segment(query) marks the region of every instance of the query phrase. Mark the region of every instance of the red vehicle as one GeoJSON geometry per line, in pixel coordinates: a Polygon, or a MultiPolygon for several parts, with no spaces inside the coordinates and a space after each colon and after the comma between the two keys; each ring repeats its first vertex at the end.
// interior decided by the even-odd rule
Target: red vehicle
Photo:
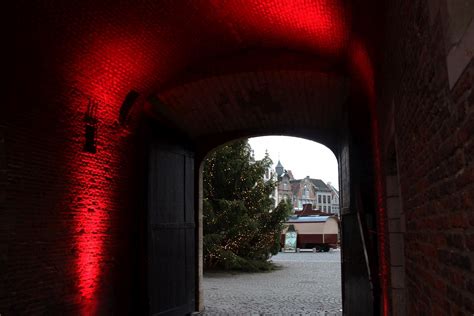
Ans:
{"type": "Polygon", "coordinates": [[[317,215],[299,216],[296,215],[289,217],[285,223],[285,227],[282,232],[280,242],[283,249],[285,242],[285,235],[290,225],[292,225],[297,234],[296,241],[296,248],[301,249],[314,249],[317,251],[323,251],[327,252],[331,248],[337,248],[339,239],[339,219],[335,216],[325,216],[317,215]]]}

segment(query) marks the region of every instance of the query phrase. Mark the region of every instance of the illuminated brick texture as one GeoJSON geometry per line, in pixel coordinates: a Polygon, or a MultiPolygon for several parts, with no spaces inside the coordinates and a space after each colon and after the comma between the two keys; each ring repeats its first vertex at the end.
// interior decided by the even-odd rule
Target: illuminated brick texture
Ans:
{"type": "Polygon", "coordinates": [[[383,184],[385,128],[394,119],[399,162],[401,195],[408,220],[405,242],[408,314],[460,314],[474,311],[472,243],[473,121],[472,60],[451,91],[446,80],[442,23],[429,22],[427,1],[323,0],[149,1],[108,3],[99,1],[56,2],[48,1],[8,3],[11,46],[7,51],[7,96],[0,113],[0,225],[0,314],[115,314],[133,309],[137,303],[133,297],[139,272],[136,239],[140,229],[136,219],[143,211],[139,195],[142,181],[136,166],[142,164],[137,138],[141,114],[169,123],[200,145],[203,152],[236,137],[273,133],[309,137],[337,150],[340,141],[340,124],[346,112],[356,106],[371,117],[368,138],[372,143],[375,178],[378,232],[383,309],[388,314],[390,295],[383,184]],[[131,90],[140,93],[125,122],[119,122],[121,104],[131,90]]]}
{"type": "MultiPolygon", "coordinates": [[[[48,312],[81,311],[85,314],[106,313],[129,306],[131,301],[126,295],[131,277],[118,281],[119,274],[131,261],[120,261],[131,254],[126,242],[136,228],[128,226],[132,214],[139,211],[129,187],[133,178],[133,140],[136,117],[143,107],[145,97],[160,90],[163,85],[182,76],[188,66],[196,66],[213,57],[251,47],[297,51],[322,60],[331,59],[330,65],[342,61],[348,36],[349,11],[341,1],[321,1],[309,4],[304,1],[279,1],[262,3],[258,1],[226,2],[144,2],[139,5],[131,2],[112,6],[96,2],[17,4],[12,11],[15,38],[23,40],[14,42],[11,98],[0,123],[4,131],[8,182],[6,210],[2,233],[6,242],[3,282],[7,307],[0,309],[23,314],[48,312]],[[117,125],[120,104],[130,90],[139,91],[140,97],[132,109],[131,120],[126,127],[117,125]],[[94,108],[92,117],[86,118],[91,103],[94,108]],[[84,144],[89,123],[89,145],[84,144]]],[[[340,104],[345,96],[344,82],[340,75],[321,75],[292,73],[294,80],[304,79],[309,84],[320,84],[332,91],[342,91],[342,95],[324,96],[325,107],[330,111],[330,97],[340,104]]],[[[286,74],[271,73],[269,83],[272,89],[284,86],[280,81],[286,74]]],[[[253,85],[250,73],[242,84],[253,85]]],[[[190,130],[197,137],[206,133],[199,130],[190,130]]],[[[325,124],[335,121],[330,113],[325,124]]],[[[253,126],[240,126],[240,132],[253,126]]],[[[215,83],[212,79],[208,83],[211,90],[215,83]]],[[[277,126],[279,119],[275,117],[273,125],[277,126]]],[[[245,91],[237,95],[246,98],[245,91]]]]}
{"type": "MultiPolygon", "coordinates": [[[[472,231],[474,222],[474,159],[474,88],[474,64],[472,58],[455,85],[451,89],[448,83],[447,58],[450,47],[445,33],[446,27],[459,21],[447,21],[446,3],[442,1],[399,1],[390,1],[386,18],[387,31],[386,35],[383,71],[379,73],[380,77],[378,95],[386,109],[382,126],[390,126],[394,122],[401,196],[401,207],[406,218],[406,231],[404,235],[404,256],[396,260],[404,260],[406,272],[402,279],[406,285],[407,315],[425,314],[430,315],[471,315],[474,311],[474,248],[472,231]]],[[[474,14],[468,7],[461,8],[463,15],[474,14]]],[[[451,0],[450,5],[457,3],[451,0]]]]}

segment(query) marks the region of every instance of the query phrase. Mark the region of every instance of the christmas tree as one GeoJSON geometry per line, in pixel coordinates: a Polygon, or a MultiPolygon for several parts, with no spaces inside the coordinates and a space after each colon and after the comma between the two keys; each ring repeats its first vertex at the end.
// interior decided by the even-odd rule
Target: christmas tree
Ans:
{"type": "Polygon", "coordinates": [[[203,178],[204,200],[203,224],[204,228],[204,268],[212,268],[251,271],[268,270],[272,268],[272,264],[268,260],[272,254],[276,254],[280,247],[279,240],[282,228],[282,224],[291,211],[291,206],[283,201],[274,209],[274,202],[271,196],[276,184],[274,180],[264,180],[265,171],[272,166],[272,162],[268,154],[261,160],[254,160],[250,146],[246,140],[240,140],[220,148],[211,154],[205,161],[203,178]]]}

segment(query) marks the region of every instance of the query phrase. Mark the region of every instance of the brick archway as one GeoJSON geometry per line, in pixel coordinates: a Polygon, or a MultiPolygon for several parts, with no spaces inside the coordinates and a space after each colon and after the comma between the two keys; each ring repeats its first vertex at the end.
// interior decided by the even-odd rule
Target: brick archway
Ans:
{"type": "MultiPolygon", "coordinates": [[[[102,3],[90,1],[57,5],[46,3],[29,6],[20,4],[13,9],[15,36],[25,41],[14,41],[14,67],[12,103],[24,105],[6,108],[9,131],[21,136],[28,128],[39,131],[36,135],[44,146],[36,151],[38,157],[47,153],[48,163],[56,160],[58,172],[67,176],[57,178],[52,168],[46,168],[46,178],[54,179],[48,186],[48,195],[56,213],[67,209],[69,219],[38,230],[40,235],[49,236],[49,230],[63,232],[64,246],[71,250],[58,255],[46,251],[45,258],[73,263],[59,274],[73,283],[68,291],[69,303],[87,312],[107,312],[111,305],[102,302],[115,295],[125,302],[126,288],[114,291],[106,284],[113,284],[124,270],[143,264],[125,258],[135,252],[133,238],[121,243],[120,235],[132,236],[141,224],[130,229],[127,224],[138,221],[128,212],[143,197],[139,185],[130,199],[124,194],[132,181],[141,182],[133,163],[143,157],[130,154],[137,151],[136,142],[142,112],[150,116],[156,126],[184,136],[193,144],[198,157],[215,146],[236,137],[261,133],[284,133],[303,136],[321,141],[349,159],[349,150],[343,151],[344,137],[354,129],[345,115],[351,110],[356,116],[367,117],[371,70],[367,52],[353,44],[360,30],[352,26],[359,17],[359,7],[340,1],[317,0],[309,6],[303,1],[280,1],[264,3],[250,0],[240,4],[236,2],[214,3],[143,2],[139,5],[126,1],[114,7],[102,3]],[[22,87],[30,87],[28,93],[21,93],[22,87]],[[361,74],[355,81],[354,73],[361,74]],[[35,120],[36,114],[44,118],[35,120]]],[[[137,288],[146,281],[135,281],[132,273],[125,283],[137,288]]],[[[33,137],[17,143],[35,148],[33,137]]],[[[32,204],[45,205],[38,196],[32,204]]],[[[370,130],[359,129],[361,134],[370,135],[370,130]]],[[[11,149],[14,153],[22,151],[21,147],[11,149]]]]}
{"type": "MultiPolygon", "coordinates": [[[[368,268],[356,253],[346,253],[354,259],[355,271],[345,273],[347,277],[364,271],[381,277],[374,293],[383,315],[390,313],[389,271],[389,241],[386,237],[384,163],[388,159],[387,144],[395,138],[401,194],[408,227],[402,238],[411,238],[406,253],[404,280],[408,311],[445,314],[472,313],[470,283],[472,276],[472,211],[472,64],[471,48],[472,20],[471,7],[459,7],[452,1],[300,0],[176,1],[122,1],[116,4],[88,0],[79,2],[7,3],[6,96],[0,117],[0,199],[2,231],[1,279],[6,299],[0,300],[0,309],[15,314],[54,312],[112,313],[146,305],[141,294],[133,290],[146,288],[136,272],[144,269],[139,241],[140,215],[146,207],[143,167],[146,134],[141,131],[149,123],[171,139],[183,137],[192,143],[198,161],[210,149],[234,138],[264,133],[295,135],[323,142],[337,153],[344,181],[340,181],[347,203],[347,234],[357,234],[358,210],[363,208],[367,217],[369,247],[377,255],[368,268]],[[414,295],[420,288],[427,289],[425,296],[414,295]],[[434,246],[422,239],[435,240],[434,246]],[[437,307],[432,298],[443,303],[437,307]]],[[[353,293],[360,293],[356,276],[345,283],[353,293]]],[[[345,305],[358,306],[346,296],[345,305]]]]}

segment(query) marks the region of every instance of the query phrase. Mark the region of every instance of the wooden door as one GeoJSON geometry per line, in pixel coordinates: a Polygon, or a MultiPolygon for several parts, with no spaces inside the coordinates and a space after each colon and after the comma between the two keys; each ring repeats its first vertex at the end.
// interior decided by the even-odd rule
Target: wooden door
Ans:
{"type": "Polygon", "coordinates": [[[184,315],[194,311],[195,307],[195,269],[196,265],[195,246],[194,188],[194,153],[178,142],[173,144],[161,142],[151,144],[149,164],[148,225],[148,302],[150,315],[184,315]]]}
{"type": "Polygon", "coordinates": [[[347,137],[341,149],[339,159],[341,186],[341,261],[342,283],[343,315],[365,315],[370,316],[379,314],[377,291],[377,273],[371,270],[371,263],[376,255],[368,246],[369,242],[368,219],[368,206],[372,202],[368,196],[372,188],[373,181],[369,172],[370,164],[365,162],[370,161],[367,156],[372,152],[359,144],[355,144],[347,137]],[[361,194],[363,188],[365,195],[361,194]]]}

